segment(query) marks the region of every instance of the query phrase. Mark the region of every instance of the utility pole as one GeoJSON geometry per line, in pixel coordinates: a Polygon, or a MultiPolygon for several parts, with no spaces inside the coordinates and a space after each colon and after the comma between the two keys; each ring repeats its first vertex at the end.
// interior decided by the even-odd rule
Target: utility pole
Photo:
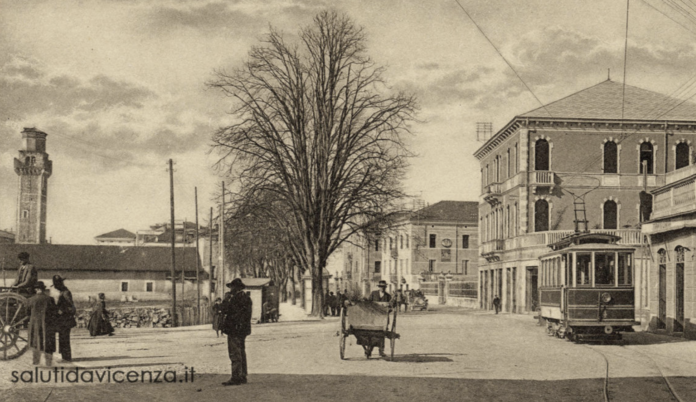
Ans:
{"type": "Polygon", "coordinates": [[[174,232],[175,218],[173,176],[173,161],[171,158],[169,161],[170,185],[170,195],[171,217],[171,228],[172,232],[171,241],[172,252],[171,257],[171,271],[172,293],[172,326],[177,328],[176,301],[176,289],[175,266],[175,234],[174,232]]]}
{"type": "MultiPolygon", "coordinates": [[[[209,290],[208,294],[209,298],[214,297],[212,290],[213,288],[212,284],[213,284],[213,257],[212,244],[213,246],[213,207],[211,207],[210,210],[209,228],[208,232],[209,238],[209,290]]],[[[212,300],[209,300],[210,304],[212,305],[212,300]]],[[[217,293],[217,288],[215,293],[217,293]]]]}
{"type": "Polygon", "coordinates": [[[185,298],[185,276],[186,262],[185,258],[186,240],[187,242],[186,235],[186,218],[183,222],[182,235],[182,264],[181,277],[182,291],[181,295],[182,309],[181,325],[184,326],[184,320],[185,298]]]}
{"type": "Polygon", "coordinates": [[[221,275],[220,277],[222,280],[219,287],[221,288],[221,294],[224,295],[224,288],[221,287],[226,285],[225,258],[225,229],[224,225],[225,207],[225,183],[226,182],[222,181],[222,195],[220,217],[221,224],[220,225],[220,269],[221,275]]]}
{"type": "Polygon", "coordinates": [[[195,216],[195,222],[196,228],[195,232],[196,236],[196,251],[195,255],[196,263],[196,274],[197,296],[197,324],[199,325],[201,324],[200,295],[200,291],[199,268],[199,229],[198,212],[197,191],[197,187],[195,187],[195,216]]]}

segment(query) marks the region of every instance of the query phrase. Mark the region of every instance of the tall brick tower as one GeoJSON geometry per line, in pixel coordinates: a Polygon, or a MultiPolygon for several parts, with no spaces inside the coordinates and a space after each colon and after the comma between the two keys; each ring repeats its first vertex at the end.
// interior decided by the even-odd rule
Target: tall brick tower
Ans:
{"type": "Polygon", "coordinates": [[[22,131],[23,149],[19,150],[19,158],[14,159],[14,168],[19,177],[19,191],[17,209],[17,222],[16,243],[22,243],[37,244],[46,243],[46,230],[47,182],[52,172],[52,164],[46,151],[46,140],[47,134],[32,128],[26,128],[22,131]]]}

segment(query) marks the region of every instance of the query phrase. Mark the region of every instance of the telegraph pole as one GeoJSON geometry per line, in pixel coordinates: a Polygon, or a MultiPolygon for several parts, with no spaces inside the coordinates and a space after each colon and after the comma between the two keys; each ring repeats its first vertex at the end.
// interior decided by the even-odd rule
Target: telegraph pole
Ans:
{"type": "Polygon", "coordinates": [[[195,187],[195,218],[196,232],[195,230],[196,238],[196,251],[195,255],[196,261],[196,274],[197,296],[197,324],[201,325],[200,294],[199,266],[199,229],[198,212],[197,191],[197,187],[195,187]]]}
{"type": "MultiPolygon", "coordinates": [[[[212,249],[213,241],[213,236],[212,232],[213,226],[213,207],[211,207],[210,210],[209,231],[208,236],[209,234],[209,290],[208,294],[209,298],[214,297],[212,290],[213,286],[212,287],[213,281],[213,253],[212,249]]],[[[218,292],[216,288],[215,294],[218,292]]],[[[212,300],[208,300],[211,302],[212,306],[212,300]]]]}
{"type": "Polygon", "coordinates": [[[172,250],[171,259],[171,271],[172,293],[172,326],[177,328],[176,301],[176,289],[175,266],[175,235],[174,230],[175,220],[174,197],[173,174],[173,161],[171,158],[169,161],[170,185],[170,196],[171,218],[171,228],[172,232],[171,243],[172,250]]]}
{"type": "Polygon", "coordinates": [[[221,287],[226,285],[225,258],[225,229],[224,225],[225,205],[225,183],[226,182],[222,181],[222,195],[220,217],[221,222],[220,227],[220,270],[221,274],[220,278],[222,279],[220,286],[221,288],[221,294],[224,295],[224,288],[221,287]]]}
{"type": "Polygon", "coordinates": [[[185,258],[186,240],[187,242],[186,235],[186,218],[183,222],[182,241],[182,268],[181,273],[182,295],[181,293],[182,310],[181,325],[184,326],[184,319],[185,297],[185,276],[186,262],[185,258]]]}

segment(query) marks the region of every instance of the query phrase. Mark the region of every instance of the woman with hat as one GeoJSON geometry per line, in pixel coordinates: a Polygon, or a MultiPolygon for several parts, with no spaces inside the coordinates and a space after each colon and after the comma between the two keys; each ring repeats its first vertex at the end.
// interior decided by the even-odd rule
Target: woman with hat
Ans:
{"type": "Polygon", "coordinates": [[[90,336],[98,336],[103,335],[114,336],[114,329],[110,322],[108,315],[108,312],[105,306],[105,293],[99,293],[99,299],[91,315],[88,325],[90,336]]]}
{"type": "MultiPolygon", "coordinates": [[[[55,321],[55,330],[58,334],[59,344],[59,348],[63,361],[67,362],[72,361],[70,339],[70,332],[77,324],[75,318],[76,310],[70,290],[65,286],[63,278],[59,275],[54,275],[53,280],[53,287],[59,291],[60,295],[56,303],[57,309],[57,313],[55,321]]],[[[55,340],[55,334],[51,335],[55,340]]]]}

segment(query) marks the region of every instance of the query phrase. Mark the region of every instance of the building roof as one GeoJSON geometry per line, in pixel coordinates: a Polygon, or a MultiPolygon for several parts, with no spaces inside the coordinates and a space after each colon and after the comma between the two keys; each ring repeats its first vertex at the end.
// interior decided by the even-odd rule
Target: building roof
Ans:
{"type": "Polygon", "coordinates": [[[518,117],[560,118],[567,119],[636,120],[651,121],[655,120],[666,121],[696,121],[696,104],[677,99],[658,93],[629,85],[625,86],[625,96],[623,83],[607,80],[600,83],[523,114],[518,117]]]}
{"type": "MultiPolygon", "coordinates": [[[[171,248],[159,247],[126,247],[99,245],[65,245],[43,244],[0,244],[0,260],[5,261],[5,269],[17,269],[18,265],[17,255],[23,251],[29,253],[31,262],[38,270],[65,271],[114,271],[171,272],[171,248]]],[[[197,257],[195,248],[175,248],[175,256],[177,269],[180,273],[183,262],[187,267],[186,272],[195,272],[196,262],[197,257]]],[[[205,272],[201,269],[200,274],[206,276],[205,272]]]]}
{"type": "Polygon", "coordinates": [[[465,222],[478,223],[478,203],[474,201],[441,201],[434,204],[414,212],[410,216],[411,222],[419,220],[447,222],[465,222]]]}
{"type": "Polygon", "coordinates": [[[136,235],[133,233],[125,229],[119,229],[114,231],[103,234],[96,237],[94,238],[97,239],[135,239],[136,235]]]}

